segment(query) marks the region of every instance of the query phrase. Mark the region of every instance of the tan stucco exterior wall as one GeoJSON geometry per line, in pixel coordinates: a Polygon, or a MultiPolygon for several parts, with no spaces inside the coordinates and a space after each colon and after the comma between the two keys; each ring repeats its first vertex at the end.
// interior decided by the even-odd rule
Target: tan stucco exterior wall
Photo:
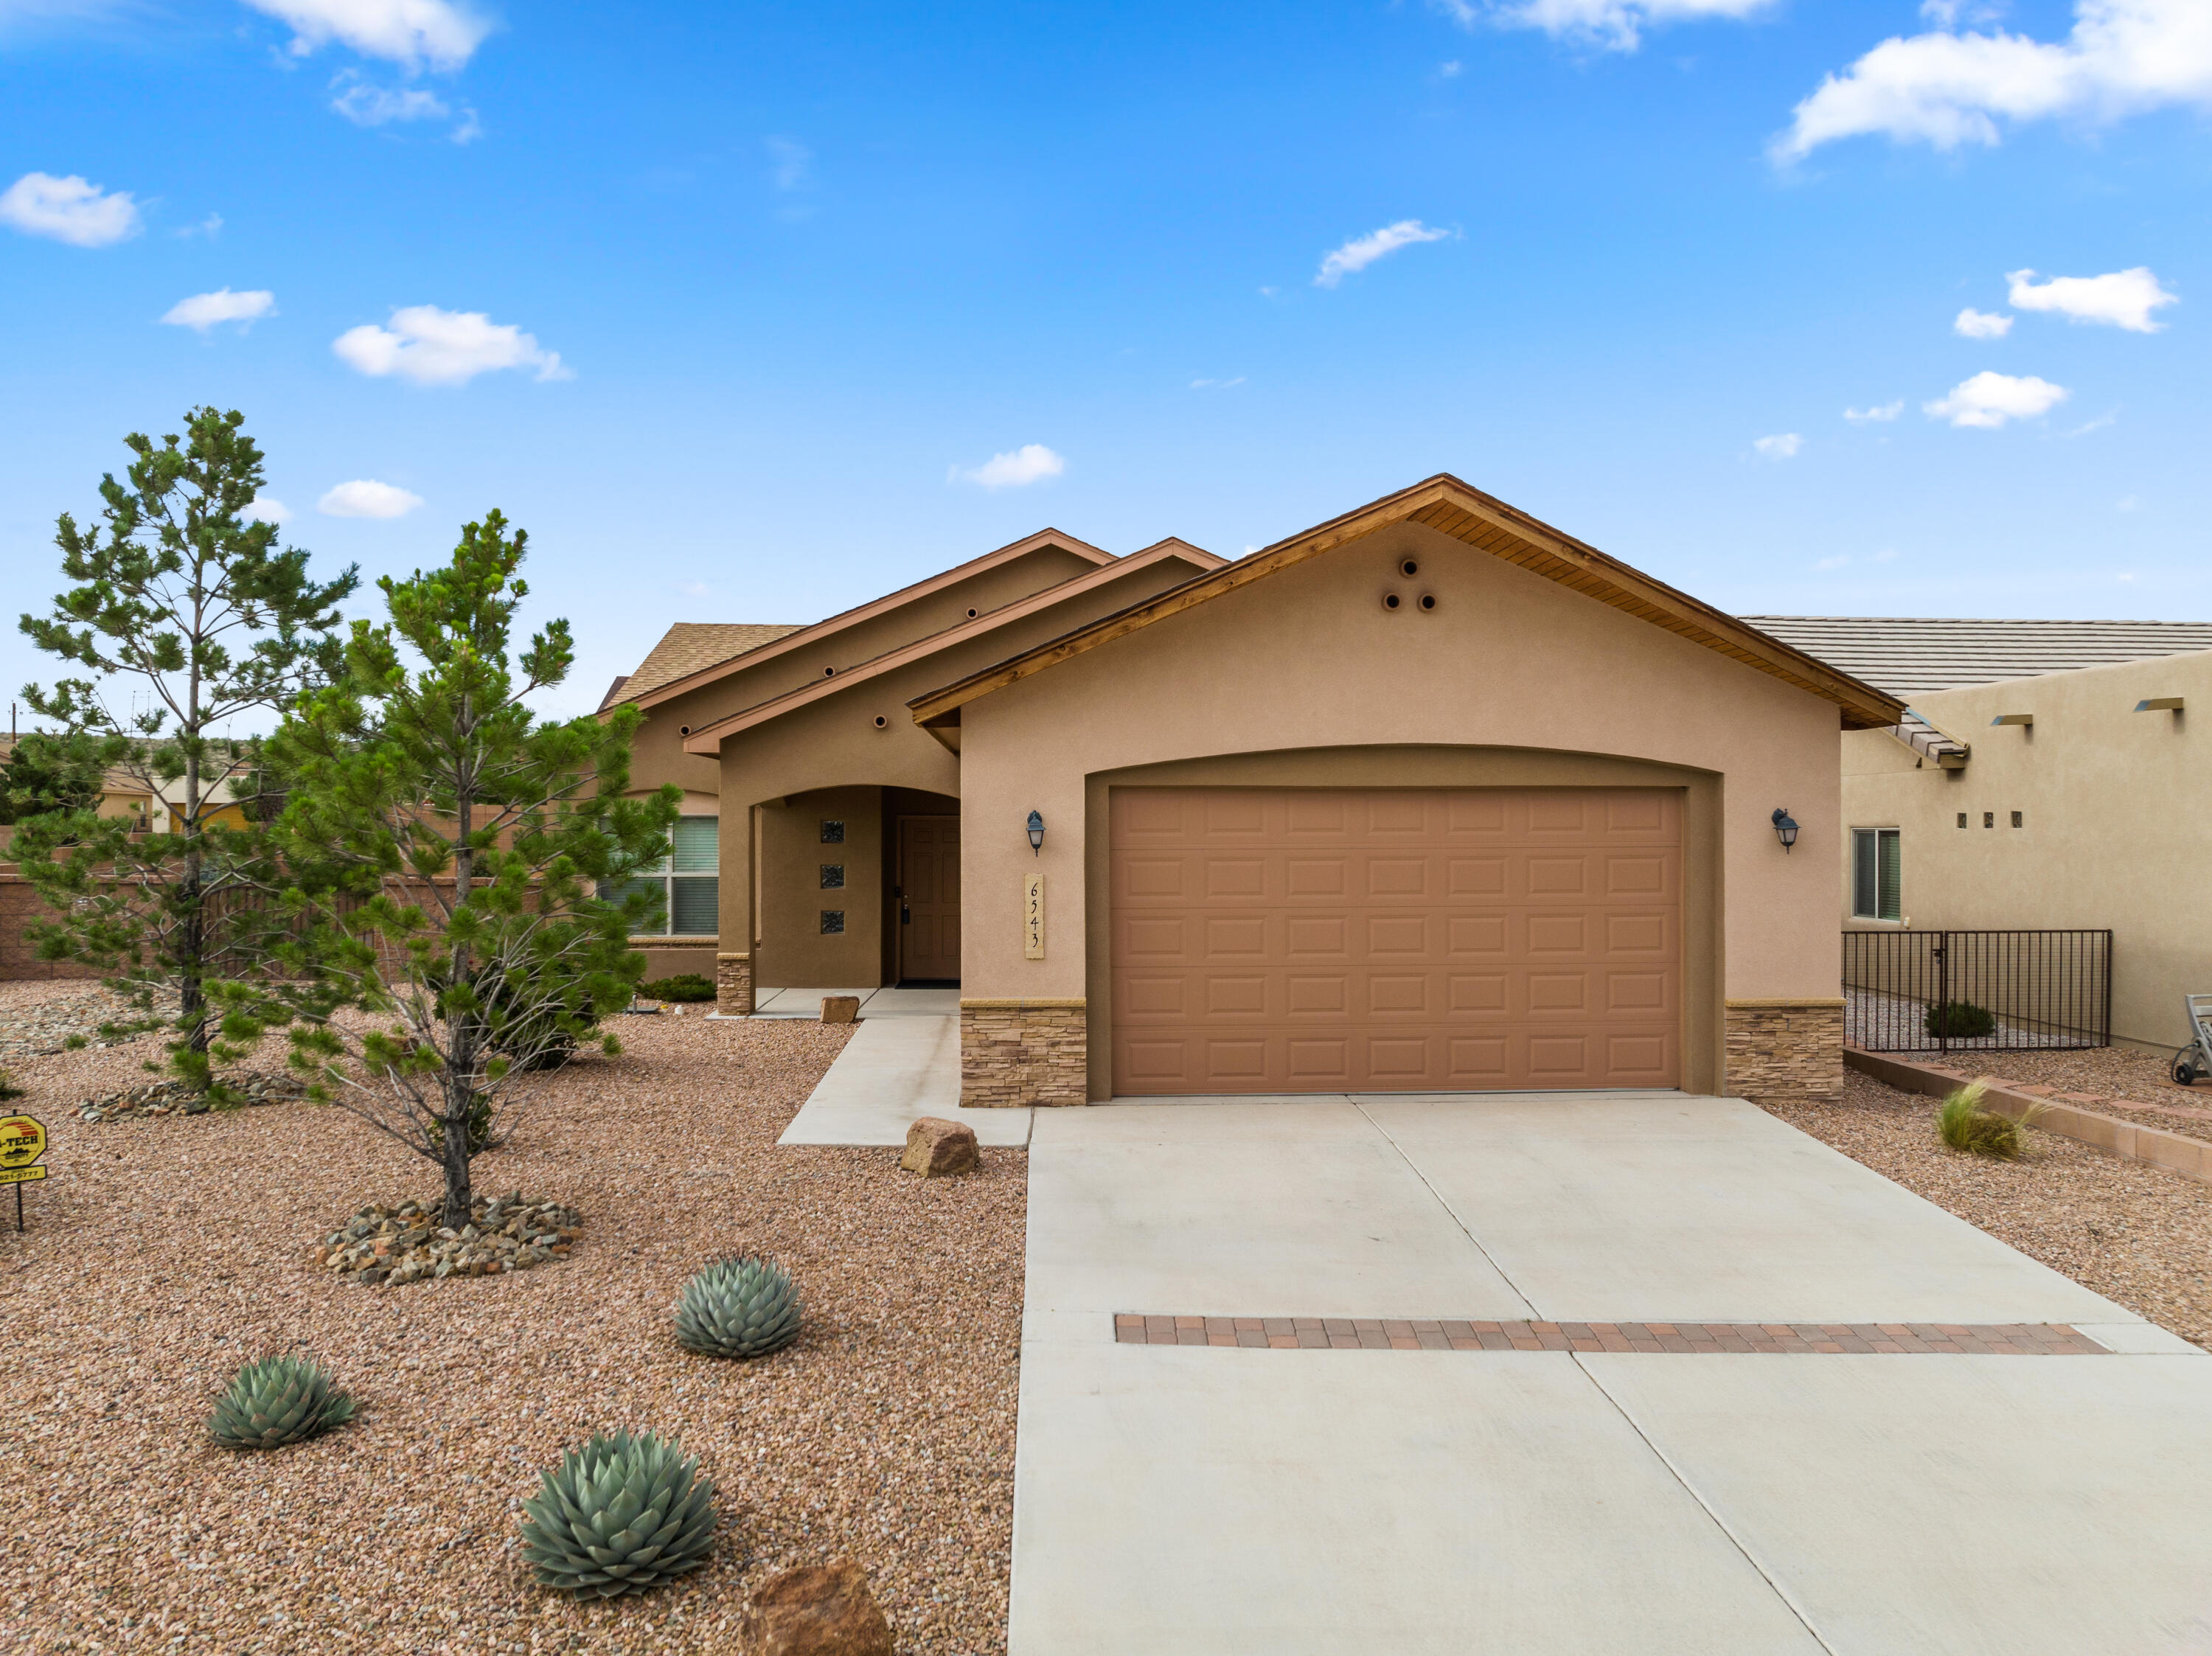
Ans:
{"type": "MultiPolygon", "coordinates": [[[[1195,573],[1192,566],[1170,559],[1153,562],[1036,613],[875,677],[856,680],[774,719],[723,739],[720,755],[720,933],[725,950],[743,947],[727,940],[759,935],[764,941],[781,937],[783,921],[772,910],[756,928],[751,917],[754,885],[766,893],[789,864],[763,858],[757,881],[735,879],[732,870],[755,866],[749,807],[823,789],[891,787],[957,798],[962,792],[961,759],[911,720],[907,701],[1146,597],[1195,573]]],[[[756,968],[755,983],[866,986],[879,980],[883,946],[879,923],[864,975],[812,980],[763,974],[816,968],[817,957],[808,954],[756,968]]]]}
{"type": "MultiPolygon", "coordinates": [[[[1915,710],[1972,749],[1964,770],[1942,772],[1881,732],[1851,732],[1844,739],[1843,798],[1846,828],[1899,828],[1901,912],[1911,929],[2109,928],[2114,931],[2112,1015],[2116,1039],[2171,1048],[2190,1037],[2180,997],[2212,992],[2212,943],[2204,902],[2212,846],[2212,652],[2090,669],[1910,697],[1915,710]],[[2198,712],[2134,711],[2139,701],[2179,695],[2198,712]],[[1997,716],[2032,713],[2033,727],[1992,725],[1997,716]]],[[[1844,925],[1877,930],[1882,924],[1851,919],[1848,835],[1837,855],[1844,925]]]]}
{"type": "MultiPolygon", "coordinates": [[[[1518,765],[1533,751],[1630,760],[1707,779],[1717,889],[1709,906],[1717,996],[1727,999],[1837,997],[1839,973],[1830,858],[1839,836],[1839,713],[1833,705],[1421,526],[1407,523],[1208,603],[969,703],[963,711],[964,998],[1085,998],[1094,1028],[1109,1018],[1106,980],[1087,945],[1094,833],[1088,795],[1096,775],[1224,755],[1381,747],[1513,749],[1518,765]],[[1024,875],[1047,876],[1045,959],[1024,959],[1020,918],[1024,875]],[[1804,829],[1796,854],[1784,854],[1767,820],[1775,806],[1788,806],[1804,829]],[[1042,857],[1032,858],[1021,826],[1033,806],[1048,822],[1042,857]],[[1390,590],[1409,600],[1394,613],[1381,605],[1390,590]],[[1416,607],[1422,591],[1439,599],[1431,614],[1416,607]],[[1414,579],[1397,573],[1408,555],[1420,565],[1414,579]]],[[[1693,1073],[1717,1070],[1717,1036],[1706,1034],[1693,1073]]],[[[1717,1028],[1718,1010],[1708,998],[1698,1028],[1717,1028]]],[[[1506,760],[1468,758],[1468,775],[1506,760]]]]}

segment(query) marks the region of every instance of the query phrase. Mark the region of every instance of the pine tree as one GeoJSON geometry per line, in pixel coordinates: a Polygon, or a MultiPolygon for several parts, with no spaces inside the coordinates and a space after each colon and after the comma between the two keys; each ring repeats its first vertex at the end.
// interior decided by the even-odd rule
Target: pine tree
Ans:
{"type": "Polygon", "coordinates": [[[138,1028],[157,1027],[156,1007],[177,1001],[173,1059],[180,1075],[203,1092],[211,1086],[210,1058],[234,1058],[258,1031],[243,1008],[233,1014],[224,1047],[208,992],[222,973],[244,974],[261,951],[247,943],[268,917],[257,895],[270,875],[256,834],[216,825],[230,784],[254,768],[254,743],[222,735],[234,719],[283,707],[335,663],[339,606],[359,585],[353,567],[325,584],[309,579],[306,550],[278,547],[276,525],[252,515],[264,482],[263,454],[243,430],[243,416],[207,406],[188,411],[183,435],[125,437],[134,458],[122,479],[103,476],[101,522],[83,529],[65,512],[56,528],[67,590],[46,617],[23,615],[20,629],[44,650],[94,675],[24,688],[30,707],[158,796],[169,796],[169,831],[131,840],[128,819],[100,819],[89,810],[41,816],[18,830],[13,847],[22,871],[57,916],[33,929],[41,955],[94,965],[139,1010],[138,1028]]]}
{"type": "Polygon", "coordinates": [[[0,825],[21,823],[34,816],[59,812],[96,811],[106,789],[106,744],[86,733],[31,731],[14,741],[0,767],[0,825]]]}
{"type": "Polygon", "coordinates": [[[447,567],[380,582],[390,620],[354,624],[339,678],[296,705],[270,745],[289,792],[276,834],[293,883],[286,907],[311,919],[280,990],[293,1010],[294,1065],[312,1076],[312,1095],[341,1104],[443,1169],[443,1223],[457,1229],[470,1222],[471,1156],[503,1133],[531,1071],[594,1034],[602,1018],[629,1000],[645,965],[627,939],[649,919],[647,897],[603,901],[595,894],[665,857],[681,791],[626,798],[636,708],[556,721],[535,715],[525,699],[565,681],[574,656],[567,622],[552,621],[509,663],[526,537],[495,512],[466,527],[447,567]],[[366,1010],[367,1022],[338,1014],[348,1004],[366,1010]]]}

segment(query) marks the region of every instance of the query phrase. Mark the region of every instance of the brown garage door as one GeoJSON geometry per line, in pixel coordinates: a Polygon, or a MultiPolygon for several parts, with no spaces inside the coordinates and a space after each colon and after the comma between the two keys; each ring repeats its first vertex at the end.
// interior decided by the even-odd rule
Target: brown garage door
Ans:
{"type": "Polygon", "coordinates": [[[1282,790],[1117,789],[1111,795],[1112,1042],[1115,1090],[1122,1094],[1673,1086],[1679,1082],[1681,872],[1680,794],[1666,790],[1282,790]]]}

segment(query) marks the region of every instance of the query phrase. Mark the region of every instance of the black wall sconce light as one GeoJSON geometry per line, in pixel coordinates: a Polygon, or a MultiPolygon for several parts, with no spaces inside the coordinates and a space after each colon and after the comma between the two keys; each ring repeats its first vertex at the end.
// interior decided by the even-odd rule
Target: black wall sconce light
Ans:
{"type": "Polygon", "coordinates": [[[1787,808],[1778,808],[1772,812],[1771,819],[1778,837],[1786,853],[1794,846],[1799,834],[1799,825],[1790,815],[1787,808]]]}
{"type": "Polygon", "coordinates": [[[1028,815],[1026,825],[1027,836],[1034,854],[1041,854],[1041,849],[1045,830],[1044,822],[1039,811],[1033,810],[1028,815]]]}

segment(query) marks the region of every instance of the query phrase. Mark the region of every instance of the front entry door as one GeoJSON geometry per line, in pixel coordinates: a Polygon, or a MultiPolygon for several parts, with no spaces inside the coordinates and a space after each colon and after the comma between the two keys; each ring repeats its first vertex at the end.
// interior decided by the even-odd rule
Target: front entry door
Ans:
{"type": "Polygon", "coordinates": [[[904,817],[899,819],[900,975],[902,980],[957,980],[960,975],[960,822],[957,816],[904,817]]]}

